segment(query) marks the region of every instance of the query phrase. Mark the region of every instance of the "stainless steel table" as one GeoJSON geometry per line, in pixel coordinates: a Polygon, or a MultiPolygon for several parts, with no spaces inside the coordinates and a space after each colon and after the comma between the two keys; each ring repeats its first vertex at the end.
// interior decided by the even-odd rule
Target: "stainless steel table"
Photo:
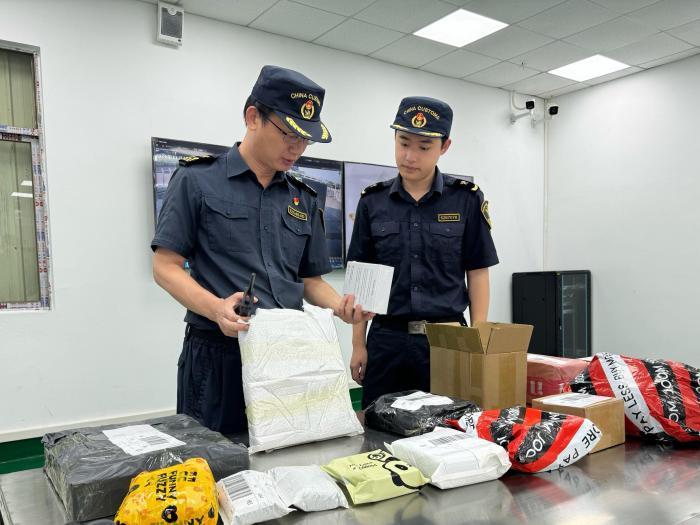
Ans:
{"type": "MultiPolygon", "coordinates": [[[[666,449],[636,441],[591,455],[562,470],[533,475],[510,472],[499,480],[445,491],[427,485],[421,492],[382,502],[318,513],[295,512],[273,523],[288,524],[354,524],[377,525],[402,524],[428,525],[473,524],[532,524],[544,525],[665,524],[700,525],[700,448],[666,449]]],[[[67,522],[59,501],[41,470],[37,469],[0,476],[0,513],[6,525],[61,525],[67,522]]],[[[277,466],[324,464],[332,459],[382,447],[385,441],[393,441],[397,437],[368,429],[364,435],[310,444],[251,456],[251,469],[264,470],[277,466]]]]}

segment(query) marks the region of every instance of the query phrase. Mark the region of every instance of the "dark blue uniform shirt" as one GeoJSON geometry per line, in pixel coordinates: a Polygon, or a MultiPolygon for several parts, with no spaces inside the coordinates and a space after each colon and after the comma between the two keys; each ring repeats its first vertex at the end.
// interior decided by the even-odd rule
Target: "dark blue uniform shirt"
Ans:
{"type": "MultiPolygon", "coordinates": [[[[188,259],[191,267],[191,276],[203,287],[218,297],[225,298],[246,288],[252,271],[257,274],[254,293],[261,308],[284,308],[301,309],[303,294],[302,278],[322,275],[331,271],[322,221],[316,197],[304,184],[281,172],[277,172],[267,188],[262,187],[241,156],[236,145],[226,154],[209,163],[199,163],[179,168],[170,181],[151,246],[167,248],[188,259]]],[[[189,310],[184,320],[200,328],[215,329],[218,325],[189,310]]]]}
{"type": "Polygon", "coordinates": [[[475,185],[450,176],[445,176],[437,169],[431,189],[417,202],[402,186],[400,176],[367,188],[358,205],[347,259],[395,267],[388,310],[388,315],[411,317],[417,319],[461,316],[469,304],[464,271],[488,267],[499,263],[488,222],[482,213],[483,194],[475,185]]]}

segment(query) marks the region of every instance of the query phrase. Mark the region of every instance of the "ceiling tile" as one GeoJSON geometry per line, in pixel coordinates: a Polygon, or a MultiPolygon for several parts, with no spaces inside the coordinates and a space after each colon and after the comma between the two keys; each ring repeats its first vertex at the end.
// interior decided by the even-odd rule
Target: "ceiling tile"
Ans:
{"type": "Polygon", "coordinates": [[[366,8],[374,2],[374,0],[292,0],[292,1],[312,7],[338,14],[346,16],[351,16],[366,8]]]}
{"type": "Polygon", "coordinates": [[[277,2],[277,0],[240,0],[234,3],[227,0],[209,0],[205,1],[197,0],[183,0],[182,5],[186,13],[190,13],[241,25],[247,25],[277,2]]]}
{"type": "Polygon", "coordinates": [[[434,73],[456,78],[461,78],[496,64],[498,60],[488,57],[460,49],[439,58],[421,67],[421,69],[434,73]]]}
{"type": "Polygon", "coordinates": [[[586,0],[570,0],[518,23],[522,27],[556,38],[562,38],[584,30],[617,17],[617,13],[586,0]]]}
{"type": "Polygon", "coordinates": [[[690,49],[691,45],[668,35],[664,33],[659,34],[649,37],[639,42],[614,50],[605,53],[606,56],[630,65],[639,65],[643,63],[655,60],[690,49]]]}
{"type": "Polygon", "coordinates": [[[374,58],[397,64],[416,68],[428,63],[454,50],[454,47],[411,35],[408,35],[392,43],[370,55],[374,58]]]}
{"type": "Polygon", "coordinates": [[[538,95],[544,99],[550,99],[555,98],[562,95],[590,87],[586,84],[577,82],[576,83],[560,88],[551,91],[540,93],[542,94],[538,95]]]}
{"type": "Polygon", "coordinates": [[[330,13],[285,0],[279,2],[251,23],[250,27],[302,40],[311,41],[340,23],[344,20],[342,16],[330,13]]]}
{"type": "Polygon", "coordinates": [[[323,45],[334,48],[365,55],[369,54],[380,49],[404,36],[403,33],[380,27],[357,20],[353,19],[349,19],[318,38],[313,42],[323,45]]]}
{"type": "Polygon", "coordinates": [[[522,0],[472,0],[463,7],[467,10],[504,22],[515,23],[530,17],[563,2],[565,0],[530,0],[526,1],[522,0]]]}
{"type": "Polygon", "coordinates": [[[678,38],[696,46],[700,46],[700,20],[698,20],[668,31],[668,33],[678,38]]]}
{"type": "Polygon", "coordinates": [[[565,41],[586,49],[597,53],[625,46],[641,40],[659,32],[658,30],[626,17],[620,17],[566,38],[565,41]]]}
{"type": "Polygon", "coordinates": [[[561,41],[557,41],[510,59],[512,63],[543,71],[547,71],[592,56],[591,52],[574,45],[561,41]]]}
{"type": "Polygon", "coordinates": [[[633,66],[625,69],[604,75],[591,79],[585,81],[586,84],[591,85],[595,85],[610,81],[616,79],[631,75],[638,72],[643,71],[643,69],[638,67],[633,66]]]}
{"type": "Polygon", "coordinates": [[[700,52],[700,48],[696,47],[686,51],[679,53],[667,56],[659,59],[643,63],[639,66],[646,69],[666,64],[687,58],[696,55],[700,52]]]}
{"type": "Polygon", "coordinates": [[[660,0],[591,0],[595,3],[621,14],[624,14],[641,9],[651,4],[658,2],[660,0]]]}
{"type": "Polygon", "coordinates": [[[541,74],[504,86],[505,89],[516,91],[523,94],[537,95],[570,85],[576,82],[547,73],[541,73],[541,74]]]}
{"type": "Polygon", "coordinates": [[[542,46],[552,41],[551,38],[535,33],[521,27],[513,25],[505,28],[472,43],[464,47],[463,49],[479,53],[485,55],[505,60],[542,46]]]}
{"type": "Polygon", "coordinates": [[[685,24],[691,21],[700,19],[700,2],[696,0],[663,0],[659,2],[634,12],[629,15],[643,23],[664,30],[674,28],[685,24]]]}
{"type": "Polygon", "coordinates": [[[378,0],[373,4],[353,17],[373,24],[407,33],[412,33],[453,12],[458,9],[455,5],[438,0],[378,0]]]}
{"type": "Polygon", "coordinates": [[[506,62],[502,62],[491,67],[471,75],[466,76],[464,80],[490,86],[498,87],[518,81],[538,74],[538,71],[506,62]]]}

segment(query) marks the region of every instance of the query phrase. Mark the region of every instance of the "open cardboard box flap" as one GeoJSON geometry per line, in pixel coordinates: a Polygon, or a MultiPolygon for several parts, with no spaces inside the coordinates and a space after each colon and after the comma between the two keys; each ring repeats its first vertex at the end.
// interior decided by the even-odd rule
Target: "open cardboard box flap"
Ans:
{"type": "Polygon", "coordinates": [[[527,352],[530,339],[533,329],[532,325],[487,322],[481,322],[472,327],[463,327],[456,323],[436,323],[426,325],[426,331],[431,347],[438,347],[472,353],[491,354],[517,352],[527,352]]]}

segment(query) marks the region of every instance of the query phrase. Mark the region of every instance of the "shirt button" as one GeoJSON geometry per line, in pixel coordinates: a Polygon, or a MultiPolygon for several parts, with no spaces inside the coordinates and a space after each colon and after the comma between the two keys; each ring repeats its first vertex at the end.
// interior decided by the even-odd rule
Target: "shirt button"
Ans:
{"type": "Polygon", "coordinates": [[[415,222],[417,223],[414,223],[414,227],[418,228],[419,227],[419,223],[415,222]]]}
{"type": "Polygon", "coordinates": [[[264,226],[264,230],[267,231],[269,230],[269,227],[268,226],[264,226]]]}
{"type": "Polygon", "coordinates": [[[418,291],[418,286],[413,286],[413,291],[418,291]]]}
{"type": "Polygon", "coordinates": [[[415,205],[413,206],[418,207],[419,205],[419,203],[417,202],[413,204],[415,205]]]}
{"type": "Polygon", "coordinates": [[[413,258],[416,259],[418,258],[418,254],[413,254],[413,258]]]}

